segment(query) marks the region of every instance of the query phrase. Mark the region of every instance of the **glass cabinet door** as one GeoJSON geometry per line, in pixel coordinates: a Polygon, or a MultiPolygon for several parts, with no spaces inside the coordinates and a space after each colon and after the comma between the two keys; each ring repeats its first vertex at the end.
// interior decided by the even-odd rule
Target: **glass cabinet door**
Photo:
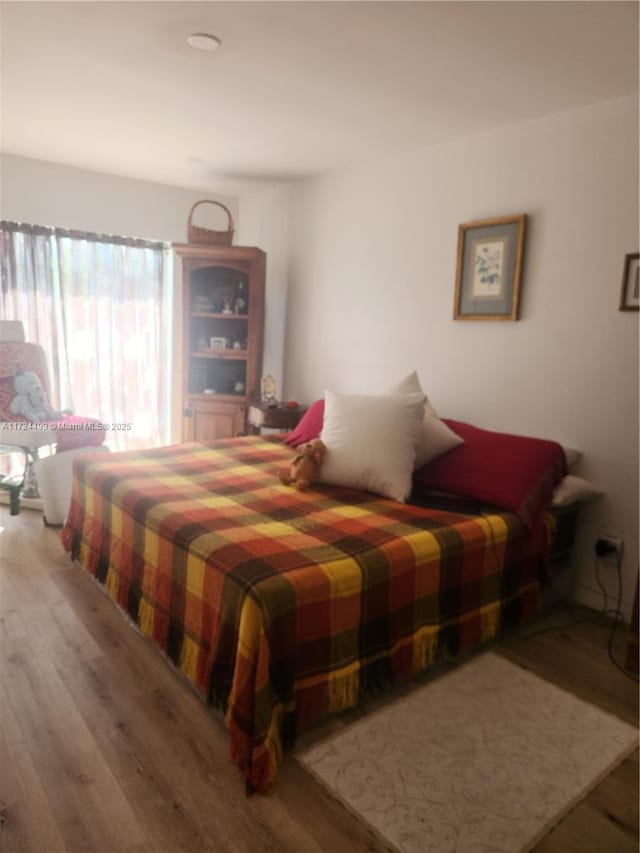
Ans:
{"type": "Polygon", "coordinates": [[[189,354],[189,394],[215,394],[244,396],[247,385],[247,346],[250,305],[250,291],[248,274],[233,268],[221,266],[207,266],[192,270],[189,275],[189,310],[190,314],[188,350],[189,354]]]}

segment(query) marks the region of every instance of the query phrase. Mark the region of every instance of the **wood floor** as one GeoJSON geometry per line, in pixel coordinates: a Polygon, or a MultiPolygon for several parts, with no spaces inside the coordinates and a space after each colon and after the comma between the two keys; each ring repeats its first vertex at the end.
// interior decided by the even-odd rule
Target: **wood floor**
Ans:
{"type": "MultiPolygon", "coordinates": [[[[0,652],[0,850],[4,853],[52,853],[56,851],[199,853],[203,851],[278,851],[346,853],[387,849],[290,758],[286,759],[271,794],[247,798],[236,768],[228,762],[228,741],[223,723],[186,685],[149,642],[136,633],[87,574],[72,564],[60,547],[57,530],[44,528],[40,515],[26,510],[12,518],[4,507],[0,511],[0,635],[2,642],[0,652]]],[[[607,659],[605,629],[591,625],[573,625],[529,638],[513,635],[494,644],[492,649],[623,719],[638,724],[638,688],[607,659]]],[[[540,853],[621,853],[638,850],[638,751],[601,782],[535,849],[540,853]]],[[[360,709],[325,723],[304,737],[306,744],[364,712],[360,709]]],[[[567,616],[557,613],[544,624],[568,624],[567,616]]],[[[619,660],[625,656],[622,633],[615,647],[619,660]]],[[[368,703],[364,711],[389,700],[384,697],[368,703]]],[[[539,624],[529,624],[523,632],[539,630],[539,624]]]]}

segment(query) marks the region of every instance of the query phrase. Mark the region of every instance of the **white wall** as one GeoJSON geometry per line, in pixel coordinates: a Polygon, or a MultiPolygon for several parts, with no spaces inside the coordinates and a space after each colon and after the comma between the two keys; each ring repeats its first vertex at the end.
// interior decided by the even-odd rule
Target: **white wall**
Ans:
{"type": "MultiPolygon", "coordinates": [[[[2,153],[0,160],[0,215],[4,219],[42,225],[171,242],[186,242],[186,223],[190,208],[199,199],[212,197],[226,204],[237,216],[237,200],[217,193],[212,196],[209,192],[185,189],[94,172],[2,153]]],[[[223,213],[221,223],[226,221],[223,213]]]]}
{"type": "Polygon", "coordinates": [[[293,189],[293,184],[284,184],[257,191],[245,192],[239,198],[238,245],[254,245],[267,250],[266,282],[265,337],[263,359],[263,375],[272,374],[276,380],[278,397],[285,400],[283,371],[289,272],[290,234],[290,217],[293,189]]]}
{"type": "MultiPolygon", "coordinates": [[[[185,189],[88,171],[3,153],[0,160],[0,218],[34,224],[154,240],[183,243],[187,240],[186,224],[191,205],[203,198],[215,198],[229,207],[237,220],[237,199],[216,193],[185,189]]],[[[178,322],[165,330],[172,342],[171,366],[172,388],[181,388],[182,328],[178,322]]],[[[197,210],[196,222],[216,228],[226,229],[226,215],[210,206],[203,206],[197,210]]],[[[182,294],[179,268],[176,264],[176,271],[169,296],[173,305],[170,317],[182,317],[182,294]]],[[[172,440],[179,441],[181,425],[181,396],[176,393],[171,412],[172,440]]]]}
{"type": "MultiPolygon", "coordinates": [[[[582,450],[585,456],[577,472],[604,489],[607,495],[582,510],[575,562],[575,595],[596,607],[602,602],[594,576],[593,542],[604,531],[617,532],[625,539],[624,598],[628,614],[638,569],[638,315],[617,311],[624,255],[638,250],[638,109],[636,97],[617,100],[429,148],[402,153],[298,185],[292,195],[292,224],[284,370],[286,395],[312,402],[328,387],[341,391],[381,391],[415,367],[439,413],[488,428],[554,439],[582,450]],[[458,224],[521,211],[529,214],[519,322],[454,322],[452,317],[458,224]]],[[[615,572],[605,565],[602,576],[611,595],[616,591],[615,572]]],[[[272,264],[273,248],[264,241],[272,264]]]]}

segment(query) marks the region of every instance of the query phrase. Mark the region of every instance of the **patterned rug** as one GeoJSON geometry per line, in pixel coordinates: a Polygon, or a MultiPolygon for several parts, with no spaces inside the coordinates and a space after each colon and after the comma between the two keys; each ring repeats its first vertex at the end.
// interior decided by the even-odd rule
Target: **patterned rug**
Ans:
{"type": "Polygon", "coordinates": [[[493,653],[484,653],[425,686],[362,719],[320,743],[297,754],[298,760],[353,812],[389,844],[404,853],[513,853],[530,850],[565,814],[635,748],[638,742],[638,730],[493,653]]]}

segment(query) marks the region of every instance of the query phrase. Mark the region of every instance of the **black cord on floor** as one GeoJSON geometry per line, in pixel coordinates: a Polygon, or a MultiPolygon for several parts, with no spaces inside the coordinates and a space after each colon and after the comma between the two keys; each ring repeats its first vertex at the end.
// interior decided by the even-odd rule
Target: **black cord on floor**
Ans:
{"type": "Polygon", "coordinates": [[[596,580],[603,595],[603,607],[595,616],[580,618],[574,615],[572,603],[567,599],[564,604],[571,621],[562,625],[551,626],[532,632],[517,631],[518,636],[526,639],[536,637],[549,632],[565,630],[570,628],[577,624],[592,624],[598,627],[609,628],[609,634],[607,644],[607,650],[610,660],[623,674],[636,682],[640,681],[637,675],[623,667],[615,658],[613,651],[613,641],[616,630],[622,622],[621,604],[622,600],[622,583],[620,554],[616,551],[616,569],[618,584],[617,602],[615,609],[609,609],[608,604],[609,600],[608,595],[600,576],[600,562],[597,556],[595,562],[595,572],[596,580]],[[612,618],[613,622],[603,622],[602,618],[612,618]]]}
{"type": "Polygon", "coordinates": [[[616,613],[613,624],[610,631],[608,641],[608,654],[611,661],[622,673],[636,682],[640,681],[639,677],[625,668],[615,659],[612,647],[615,631],[622,619],[621,605],[622,599],[622,587],[621,558],[619,552],[616,550],[616,565],[618,580],[618,592],[616,609],[616,613]]]}

